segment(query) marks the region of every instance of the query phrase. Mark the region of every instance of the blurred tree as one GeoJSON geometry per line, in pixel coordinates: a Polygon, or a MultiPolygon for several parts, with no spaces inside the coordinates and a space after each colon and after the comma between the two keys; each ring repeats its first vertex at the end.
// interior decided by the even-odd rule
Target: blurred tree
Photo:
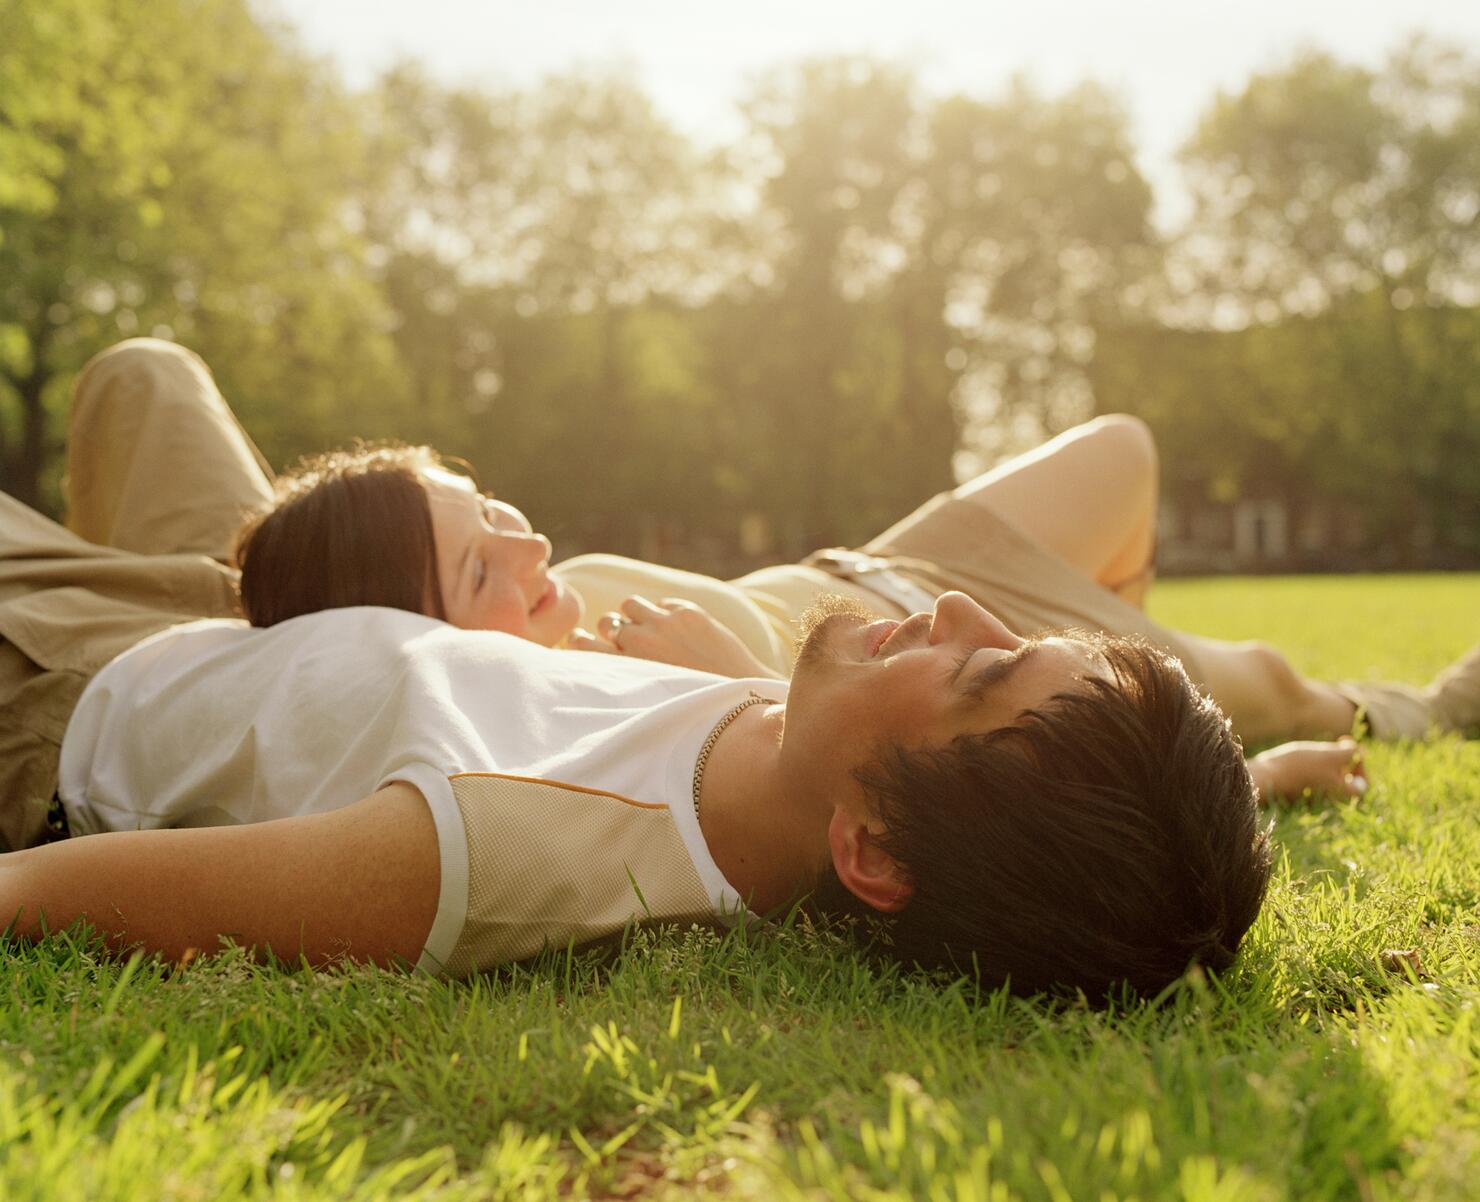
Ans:
{"type": "Polygon", "coordinates": [[[747,133],[712,155],[686,142],[631,79],[607,74],[557,76],[521,92],[444,86],[403,65],[354,97],[245,0],[11,0],[0,8],[0,463],[7,489],[54,506],[59,418],[69,377],[91,351],[132,332],[173,335],[204,353],[272,459],[356,433],[422,439],[467,458],[565,544],[731,566],[742,521],[754,555],[797,555],[820,543],[858,542],[953,480],[963,442],[980,463],[1088,415],[1092,402],[1140,411],[1160,425],[1169,471],[1218,496],[1253,487],[1384,498],[1370,507],[1392,523],[1470,504],[1480,419],[1473,317],[1480,295],[1480,71],[1459,50],[1415,40],[1375,72],[1309,54],[1215,102],[1185,153],[1198,205],[1164,272],[1122,106],[1092,84],[1046,96],[1019,80],[995,97],[925,97],[909,68],[851,57],[800,64],[764,76],[742,106],[747,133]],[[1256,321],[1236,338],[1214,331],[1256,321]]]}
{"type": "Polygon", "coordinates": [[[1103,408],[1138,413],[1157,430],[1164,484],[1169,500],[1193,507],[1251,497],[1282,500],[1298,531],[1304,517],[1330,513],[1329,501],[1345,507],[1347,528],[1340,546],[1326,545],[1332,534],[1319,535],[1306,563],[1331,566],[1460,566],[1480,556],[1480,474],[1476,468],[1476,431],[1480,431],[1480,311],[1449,306],[1408,310],[1397,315],[1404,344],[1425,369],[1438,361],[1448,365],[1433,373],[1435,392],[1424,398],[1449,424],[1432,460],[1405,468],[1399,483],[1424,501],[1420,510],[1398,509],[1403,521],[1393,522],[1394,484],[1384,476],[1386,462],[1406,456],[1406,447],[1386,442],[1392,435],[1352,421],[1351,429],[1291,437],[1309,417],[1344,409],[1356,376],[1380,381],[1389,369],[1386,328],[1391,316],[1380,294],[1370,293],[1337,304],[1323,314],[1232,330],[1179,330],[1148,324],[1102,329],[1091,371],[1095,394],[1103,408]]]}
{"type": "MultiPolygon", "coordinates": [[[[0,160],[7,168],[0,176],[0,206],[16,212],[46,213],[57,205],[56,179],[64,172],[67,149],[65,131],[97,137],[96,127],[89,129],[89,109],[84,97],[88,84],[85,67],[96,59],[108,33],[107,21],[85,0],[61,0],[49,5],[8,4],[0,10],[0,91],[0,160]]],[[[123,88],[120,99],[137,100],[139,95],[123,88]]],[[[142,157],[136,152],[122,157],[131,160],[142,157]]]]}
{"type": "Polygon", "coordinates": [[[800,547],[826,532],[858,538],[953,482],[952,461],[965,426],[969,437],[1023,414],[1037,435],[1086,417],[1092,406],[1083,373],[1093,351],[1093,328],[1156,260],[1149,224],[1150,190],[1134,168],[1124,112],[1104,90],[1088,86],[1048,99],[1019,83],[994,102],[955,96],[927,104],[908,71],[864,60],[821,61],[772,76],[750,102],[751,154],[763,179],[764,225],[778,229],[768,266],[775,282],[755,297],[768,314],[747,344],[766,347],[769,367],[756,381],[773,453],[768,495],[796,497],[802,481],[800,547]]]}
{"type": "Polygon", "coordinates": [[[157,133],[163,117],[149,82],[146,64],[118,54],[118,34],[111,12],[82,0],[62,0],[58,4],[11,3],[0,12],[0,228],[0,478],[7,490],[34,504],[39,498],[40,475],[49,446],[46,401],[58,344],[71,340],[74,314],[89,322],[96,307],[116,304],[117,291],[89,290],[85,261],[96,256],[95,238],[116,223],[130,230],[159,220],[151,193],[167,171],[157,133]],[[68,205],[89,208],[94,236],[66,227],[62,214],[68,205]],[[75,178],[74,160],[89,155],[102,169],[85,184],[75,178]],[[108,60],[116,64],[114,87],[103,88],[94,71],[108,60]]]}
{"type": "Polygon", "coordinates": [[[896,205],[916,166],[910,136],[916,132],[918,107],[913,76],[904,69],[864,59],[846,58],[811,62],[766,76],[743,107],[751,130],[745,154],[758,178],[763,225],[775,231],[756,301],[760,306],[748,352],[765,356],[751,379],[758,391],[740,403],[754,422],[747,472],[787,544],[797,549],[818,545],[868,519],[892,474],[917,453],[911,445],[887,447],[877,437],[897,399],[898,351],[880,363],[860,319],[868,304],[887,294],[903,260],[892,218],[896,205]]]}
{"type": "Polygon", "coordinates": [[[357,242],[341,221],[358,154],[353,111],[326,68],[302,56],[282,33],[259,22],[242,0],[167,0],[144,7],[125,0],[13,0],[5,7],[5,87],[0,96],[0,177],[25,181],[0,191],[0,457],[6,490],[55,508],[55,479],[42,476],[55,445],[66,380],[90,354],[121,337],[145,332],[181,339],[207,355],[228,394],[251,398],[251,426],[272,458],[324,441],[333,407],[359,401],[372,410],[377,393],[399,388],[376,289],[360,268],[357,242]]]}
{"type": "Polygon", "coordinates": [[[944,103],[936,115],[934,163],[926,191],[940,211],[933,260],[950,264],[948,318],[967,354],[961,399],[968,423],[980,432],[972,441],[988,458],[1015,450],[1090,416],[1094,406],[1085,373],[1095,350],[1094,328],[1124,309],[1136,289],[1157,264],[1159,249],[1150,226],[1151,190],[1136,168],[1125,109],[1108,91],[1088,83],[1056,97],[1043,96],[1019,79],[998,99],[987,101],[958,97],[944,103]]]}
{"type": "MultiPolygon", "coordinates": [[[[397,340],[423,403],[414,430],[492,469],[493,483],[516,492],[538,516],[569,529],[576,543],[635,550],[659,500],[653,482],[671,478],[674,463],[703,458],[671,408],[708,395],[697,385],[677,399],[644,334],[649,309],[700,299],[707,267],[702,252],[705,170],[690,145],[655,113],[647,96],[621,76],[556,77],[523,94],[440,89],[407,67],[388,73],[378,89],[377,161],[392,164],[372,189],[367,221],[398,323],[397,340]],[[567,484],[547,470],[552,459],[579,461],[590,496],[601,500],[578,511],[567,484]],[[525,352],[551,357],[551,364],[522,363],[525,352]]],[[[683,359],[682,329],[668,324],[673,353],[683,359]]]]}
{"type": "MultiPolygon", "coordinates": [[[[1480,303],[1480,63],[1456,48],[1417,38],[1403,45],[1378,73],[1311,52],[1216,99],[1183,152],[1197,207],[1170,261],[1170,321],[1223,328],[1324,315],[1322,322],[1297,325],[1311,341],[1298,350],[1288,339],[1251,336],[1242,347],[1267,346],[1278,359],[1232,418],[1299,471],[1285,486],[1295,492],[1317,489],[1364,500],[1379,526],[1412,528],[1459,493],[1474,503],[1480,484],[1472,469],[1480,439],[1467,307],[1480,303]]],[[[1197,430],[1190,441],[1222,453],[1230,441],[1211,411],[1190,408],[1178,418],[1197,430]]]]}
{"type": "Polygon", "coordinates": [[[1306,52],[1281,69],[1254,76],[1238,94],[1218,94],[1182,153],[1196,207],[1178,266],[1226,316],[1271,319],[1283,313],[1316,313],[1338,298],[1377,289],[1399,310],[1434,299],[1480,303],[1480,60],[1444,43],[1415,37],[1397,50],[1380,73],[1341,63],[1322,53],[1306,52]]]}
{"type": "Polygon", "coordinates": [[[515,240],[517,202],[514,183],[525,144],[518,123],[518,94],[495,94],[472,88],[447,88],[430,81],[414,65],[404,64],[387,72],[364,99],[361,116],[367,139],[364,178],[355,195],[356,215],[368,245],[367,260],[392,312],[393,339],[411,382],[411,404],[398,414],[395,435],[426,442],[474,459],[478,428],[502,402],[505,377],[499,332],[512,315],[509,283],[519,276],[515,240]]]}
{"type": "Polygon", "coordinates": [[[526,99],[525,144],[515,188],[517,209],[529,216],[516,231],[516,261],[524,267],[517,284],[516,313],[563,312],[584,317],[576,328],[593,343],[584,388],[567,398],[563,453],[584,467],[590,500],[582,526],[585,537],[608,549],[641,550],[642,529],[657,518],[655,481],[664,479],[683,458],[702,454],[704,448],[675,440],[686,425],[672,421],[675,395],[657,368],[646,332],[632,324],[641,306],[700,299],[702,256],[700,207],[704,178],[693,147],[655,112],[650,98],[626,77],[551,77],[526,99]]]}

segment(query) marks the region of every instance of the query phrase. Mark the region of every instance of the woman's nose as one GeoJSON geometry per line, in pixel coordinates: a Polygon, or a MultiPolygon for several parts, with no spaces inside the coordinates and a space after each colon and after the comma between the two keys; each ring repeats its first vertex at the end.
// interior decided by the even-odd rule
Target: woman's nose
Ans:
{"type": "Polygon", "coordinates": [[[552,547],[550,541],[545,535],[528,531],[502,530],[491,533],[491,537],[499,541],[506,551],[516,556],[522,561],[533,563],[546,562],[551,557],[552,547]]]}
{"type": "Polygon", "coordinates": [[[530,534],[534,533],[532,525],[522,511],[511,505],[489,497],[485,503],[489,523],[500,530],[516,533],[530,534]]]}

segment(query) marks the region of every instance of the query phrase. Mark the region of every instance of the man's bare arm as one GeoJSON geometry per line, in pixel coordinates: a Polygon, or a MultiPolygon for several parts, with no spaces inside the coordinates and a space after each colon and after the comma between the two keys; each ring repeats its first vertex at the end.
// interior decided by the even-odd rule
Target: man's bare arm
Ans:
{"type": "Polygon", "coordinates": [[[0,924],[14,922],[15,933],[34,939],[85,918],[117,951],[137,947],[177,959],[192,947],[205,954],[218,949],[223,936],[287,959],[319,964],[340,957],[383,964],[417,961],[435,916],[439,897],[440,861],[434,819],[418,789],[395,783],[357,803],[333,812],[243,826],[116,833],[82,837],[0,857],[0,924]]]}

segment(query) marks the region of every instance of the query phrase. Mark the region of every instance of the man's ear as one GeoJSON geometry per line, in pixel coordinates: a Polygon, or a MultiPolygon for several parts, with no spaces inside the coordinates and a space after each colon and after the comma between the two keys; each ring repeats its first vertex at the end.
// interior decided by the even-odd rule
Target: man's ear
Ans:
{"type": "Polygon", "coordinates": [[[835,872],[842,884],[853,894],[872,908],[884,912],[897,912],[907,904],[914,890],[896,860],[883,849],[865,819],[840,806],[834,813],[828,828],[828,838],[835,872]]]}

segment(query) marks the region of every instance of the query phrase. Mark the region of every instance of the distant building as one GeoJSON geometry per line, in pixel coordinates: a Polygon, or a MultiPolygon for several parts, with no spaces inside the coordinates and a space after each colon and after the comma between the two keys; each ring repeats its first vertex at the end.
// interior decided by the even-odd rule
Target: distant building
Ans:
{"type": "Polygon", "coordinates": [[[1455,569],[1476,567],[1473,556],[1439,544],[1433,524],[1422,516],[1400,531],[1376,535],[1359,506],[1351,502],[1254,494],[1226,502],[1213,501],[1190,488],[1164,497],[1159,512],[1157,563],[1160,574],[1362,571],[1398,569],[1455,569]]]}

